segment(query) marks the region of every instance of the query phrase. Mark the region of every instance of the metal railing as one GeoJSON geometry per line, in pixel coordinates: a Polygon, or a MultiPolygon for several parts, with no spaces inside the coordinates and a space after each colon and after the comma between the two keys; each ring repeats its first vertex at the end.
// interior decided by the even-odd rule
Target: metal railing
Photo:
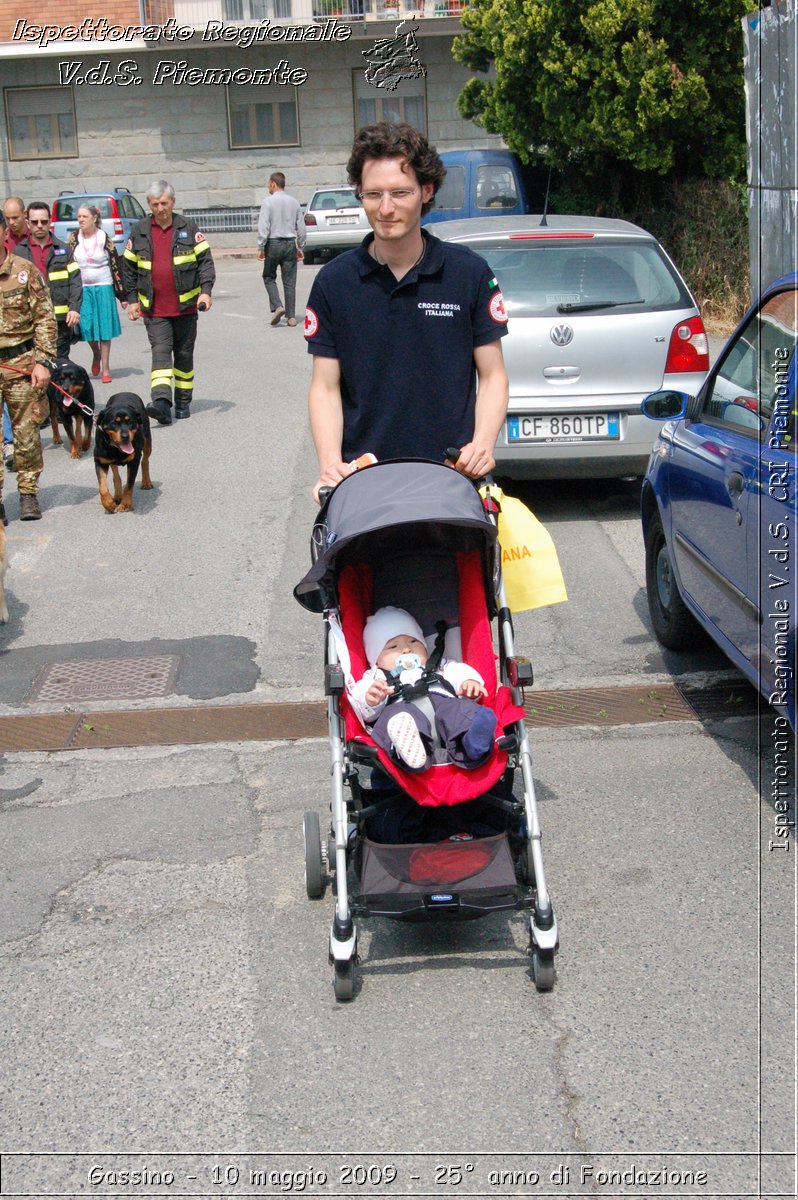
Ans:
{"type": "Polygon", "coordinates": [[[256,233],[260,207],[239,206],[241,207],[196,208],[186,208],[182,211],[200,227],[203,232],[209,235],[227,233],[256,233]]]}
{"type": "Polygon", "coordinates": [[[247,26],[261,23],[299,25],[323,22],[332,19],[355,22],[382,21],[412,17],[422,19],[459,18],[465,6],[463,0],[148,0],[147,6],[153,20],[159,21],[168,9],[178,25],[203,30],[212,22],[221,22],[226,26],[247,26]]]}
{"type": "Polygon", "coordinates": [[[413,17],[426,19],[435,18],[459,17],[464,7],[462,0],[348,0],[342,5],[336,0],[313,0],[313,20],[322,21],[332,17],[344,20],[389,20],[413,17]]]}

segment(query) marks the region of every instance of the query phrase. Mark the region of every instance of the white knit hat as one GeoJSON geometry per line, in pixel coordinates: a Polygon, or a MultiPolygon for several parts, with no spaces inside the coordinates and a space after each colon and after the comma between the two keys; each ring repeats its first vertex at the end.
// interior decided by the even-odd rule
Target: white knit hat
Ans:
{"type": "Polygon", "coordinates": [[[421,628],[414,618],[405,610],[391,606],[381,608],[367,619],[363,635],[364,648],[370,665],[374,666],[387,642],[399,634],[407,634],[424,643],[425,639],[421,628]]]}

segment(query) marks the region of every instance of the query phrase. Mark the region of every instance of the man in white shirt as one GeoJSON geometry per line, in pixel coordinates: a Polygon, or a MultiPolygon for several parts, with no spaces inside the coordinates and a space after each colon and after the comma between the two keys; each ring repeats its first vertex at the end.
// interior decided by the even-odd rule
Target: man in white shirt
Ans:
{"type": "Polygon", "coordinates": [[[285,175],[279,171],[271,174],[268,185],[269,195],[262,204],[258,222],[259,258],[264,261],[263,276],[272,314],[271,325],[277,327],[285,315],[288,327],[295,327],[297,323],[295,310],[297,262],[304,257],[305,227],[301,207],[296,199],[285,192],[285,175]],[[281,272],[285,301],[281,301],[276,281],[278,266],[281,272]]]}

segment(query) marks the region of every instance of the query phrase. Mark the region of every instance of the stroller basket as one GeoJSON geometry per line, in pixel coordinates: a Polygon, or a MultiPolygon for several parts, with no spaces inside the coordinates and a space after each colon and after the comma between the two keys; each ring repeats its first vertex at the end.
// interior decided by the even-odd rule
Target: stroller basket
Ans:
{"type": "Polygon", "coordinates": [[[355,910],[359,915],[424,916],[435,918],[442,915],[464,919],[508,908],[515,909],[529,902],[518,884],[507,836],[503,834],[492,837],[477,838],[466,841],[388,845],[364,839],[359,895],[355,897],[355,910]]]}

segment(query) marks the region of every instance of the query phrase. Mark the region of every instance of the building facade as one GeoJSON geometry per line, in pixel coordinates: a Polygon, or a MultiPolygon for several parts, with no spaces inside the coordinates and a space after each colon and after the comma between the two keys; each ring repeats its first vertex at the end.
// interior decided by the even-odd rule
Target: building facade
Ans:
{"type": "Polygon", "coordinates": [[[3,115],[0,155],[3,194],[51,200],[61,191],[92,191],[122,184],[141,199],[152,178],[166,177],[174,184],[181,209],[245,208],[261,203],[270,171],[284,170],[290,190],[304,202],[317,185],[342,182],[353,134],[360,125],[381,119],[404,119],[424,130],[439,150],[502,145],[459,115],[456,102],[469,74],[451,55],[452,40],[460,30],[460,0],[409,0],[346,0],[348,10],[334,0],[181,0],[139,6],[134,0],[109,0],[96,17],[74,2],[43,5],[46,15],[20,18],[18,2],[0,0],[0,73],[2,77],[3,115]]]}

